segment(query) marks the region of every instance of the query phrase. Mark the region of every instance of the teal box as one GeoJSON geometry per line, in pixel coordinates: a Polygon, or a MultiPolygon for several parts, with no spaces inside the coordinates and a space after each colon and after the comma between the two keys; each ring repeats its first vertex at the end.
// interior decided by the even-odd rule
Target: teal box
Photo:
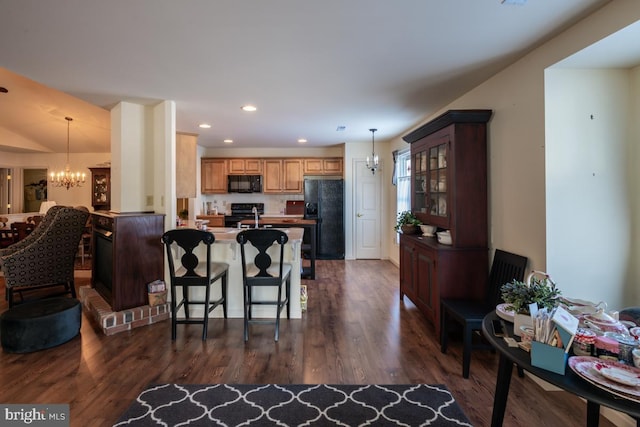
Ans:
{"type": "MultiPolygon", "coordinates": [[[[531,354],[531,362],[532,366],[538,367],[561,375],[565,375],[565,370],[568,357],[568,353],[566,352],[566,348],[553,347],[542,342],[532,341],[531,354]]],[[[572,334],[566,331],[561,328],[557,328],[561,337],[562,341],[565,346],[570,345],[572,341],[572,334]]]]}

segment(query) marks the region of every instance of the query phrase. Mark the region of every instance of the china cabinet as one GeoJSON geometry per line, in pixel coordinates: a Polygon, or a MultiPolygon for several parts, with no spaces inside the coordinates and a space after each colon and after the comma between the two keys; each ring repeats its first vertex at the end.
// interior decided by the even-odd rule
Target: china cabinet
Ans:
{"type": "Polygon", "coordinates": [[[91,172],[91,184],[92,204],[93,210],[110,210],[111,183],[110,180],[110,168],[106,167],[94,167],[89,168],[91,172]]]}
{"type": "Polygon", "coordinates": [[[440,298],[483,298],[488,272],[487,152],[486,125],[492,114],[491,110],[451,110],[402,138],[411,144],[411,195],[412,211],[423,223],[437,226],[439,230],[449,230],[451,234],[451,245],[440,244],[435,237],[402,235],[400,241],[400,297],[408,296],[431,322],[439,334],[440,298]]]}

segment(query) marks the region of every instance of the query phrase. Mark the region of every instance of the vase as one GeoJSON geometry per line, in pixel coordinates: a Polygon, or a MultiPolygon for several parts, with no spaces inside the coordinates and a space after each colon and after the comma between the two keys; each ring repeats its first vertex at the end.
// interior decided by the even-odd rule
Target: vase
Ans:
{"type": "Polygon", "coordinates": [[[533,327],[532,317],[528,314],[515,313],[514,318],[514,335],[519,336],[521,336],[521,326],[524,326],[533,327]]]}

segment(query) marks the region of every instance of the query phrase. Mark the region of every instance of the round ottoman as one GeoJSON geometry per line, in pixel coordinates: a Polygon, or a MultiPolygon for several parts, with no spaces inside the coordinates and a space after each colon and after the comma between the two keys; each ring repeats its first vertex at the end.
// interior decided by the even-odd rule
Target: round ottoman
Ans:
{"type": "Polygon", "coordinates": [[[2,347],[6,352],[15,353],[27,353],[49,348],[65,343],[79,334],[81,323],[81,304],[76,298],[56,297],[36,301],[14,306],[0,316],[0,338],[2,347]]]}

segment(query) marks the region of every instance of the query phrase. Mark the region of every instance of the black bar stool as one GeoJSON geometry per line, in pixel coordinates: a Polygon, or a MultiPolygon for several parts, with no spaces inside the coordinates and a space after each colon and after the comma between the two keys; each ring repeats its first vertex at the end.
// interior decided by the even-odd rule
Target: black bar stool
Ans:
{"type": "Polygon", "coordinates": [[[288,240],[287,234],[281,230],[273,229],[248,229],[237,234],[237,242],[241,244],[241,251],[243,278],[244,310],[244,339],[248,342],[248,327],[250,323],[275,323],[275,341],[279,340],[279,333],[280,313],[286,304],[287,310],[287,318],[290,319],[290,276],[292,265],[284,263],[284,246],[288,240]],[[276,305],[276,320],[258,319],[253,319],[252,312],[253,305],[276,305]],[[252,289],[257,287],[277,287],[277,298],[273,300],[255,300],[252,289]],[[251,243],[258,251],[252,262],[247,258],[245,248],[246,243],[251,243]],[[273,261],[267,250],[274,245],[279,245],[278,257],[273,261]],[[285,289],[283,294],[283,284],[285,289]]]}
{"type": "Polygon", "coordinates": [[[209,313],[222,304],[224,318],[227,318],[227,293],[228,263],[211,262],[211,247],[215,240],[215,236],[211,232],[185,228],[181,229],[170,230],[164,233],[162,240],[166,247],[168,261],[170,273],[172,330],[172,340],[176,340],[176,330],[177,324],[203,324],[202,341],[206,340],[208,327],[209,313]],[[205,287],[205,300],[189,300],[189,287],[205,287]],[[190,319],[189,304],[204,305],[204,315],[202,319],[190,319]],[[214,301],[210,301],[211,285],[219,280],[221,284],[221,297],[214,301]],[[201,261],[193,251],[200,245],[206,245],[206,260],[201,261]],[[178,252],[179,247],[185,252],[180,258],[180,263],[176,269],[172,249],[178,252]],[[179,309],[184,306],[185,319],[177,320],[177,314],[179,309]],[[176,291],[177,286],[182,288],[182,299],[177,302],[176,291]]]}

